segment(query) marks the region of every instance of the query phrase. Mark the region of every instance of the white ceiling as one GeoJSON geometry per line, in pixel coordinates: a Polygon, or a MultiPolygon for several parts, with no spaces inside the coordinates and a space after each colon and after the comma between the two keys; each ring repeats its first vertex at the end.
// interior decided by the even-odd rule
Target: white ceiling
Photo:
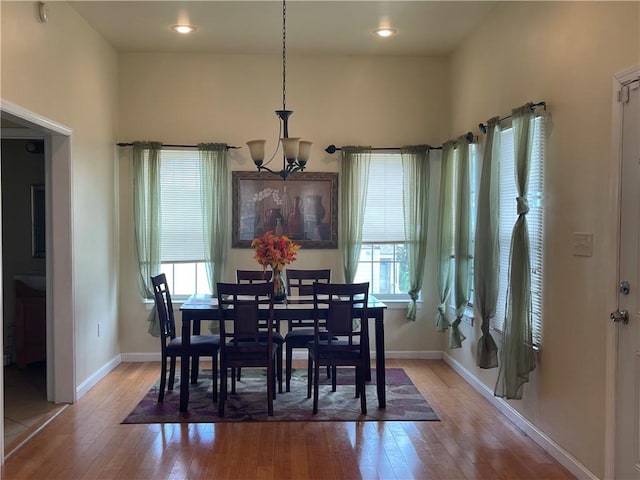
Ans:
{"type": "MultiPolygon", "coordinates": [[[[298,54],[382,55],[445,55],[457,46],[489,13],[497,2],[483,1],[403,1],[399,0],[381,1],[330,1],[288,0],[287,5],[287,53],[298,54]],[[385,39],[375,37],[372,31],[382,25],[397,29],[397,36],[385,39]]],[[[255,1],[70,1],[71,6],[119,52],[190,52],[227,54],[250,53],[279,53],[282,47],[282,2],[269,0],[255,1]],[[197,31],[189,36],[179,35],[169,29],[176,23],[189,23],[197,27],[197,31]]],[[[49,5],[49,21],[55,21],[55,2],[49,5]]]]}

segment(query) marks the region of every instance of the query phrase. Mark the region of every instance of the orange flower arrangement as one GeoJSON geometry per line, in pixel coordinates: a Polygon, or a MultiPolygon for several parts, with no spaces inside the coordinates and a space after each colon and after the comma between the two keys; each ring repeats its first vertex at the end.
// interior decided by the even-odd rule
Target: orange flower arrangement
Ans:
{"type": "Polygon", "coordinates": [[[263,235],[254,239],[251,244],[251,247],[256,249],[256,253],[254,257],[264,270],[268,266],[275,270],[282,270],[286,264],[289,264],[296,260],[296,255],[297,251],[301,246],[286,236],[275,235],[273,232],[269,231],[263,235]]]}

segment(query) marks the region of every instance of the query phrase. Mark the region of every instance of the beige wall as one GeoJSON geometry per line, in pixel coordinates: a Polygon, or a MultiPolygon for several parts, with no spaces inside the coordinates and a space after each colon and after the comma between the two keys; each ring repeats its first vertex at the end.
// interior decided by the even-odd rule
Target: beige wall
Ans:
{"type": "Polygon", "coordinates": [[[43,25],[37,21],[34,2],[4,2],[0,4],[2,17],[0,97],[5,100],[73,129],[72,146],[73,259],[76,366],[76,385],[80,384],[119,353],[117,311],[118,255],[116,211],[116,174],[114,158],[117,94],[117,57],[114,51],[64,2],[48,2],[49,22],[43,25]],[[97,322],[103,323],[103,335],[97,338],[97,322]]]}
{"type": "MultiPolygon", "coordinates": [[[[503,116],[527,101],[547,101],[549,117],[545,172],[546,205],[544,319],[543,347],[538,368],[525,388],[525,399],[511,403],[519,412],[600,478],[604,475],[605,403],[605,343],[609,312],[616,307],[607,303],[615,284],[611,263],[611,252],[615,251],[611,229],[609,188],[611,163],[612,83],[614,74],[639,63],[639,3],[579,2],[528,3],[510,2],[499,6],[482,26],[457,51],[450,61],[452,131],[463,131],[495,115],[503,116]],[[572,232],[593,232],[594,250],[592,258],[572,256],[572,232]]],[[[498,370],[482,371],[475,367],[475,348],[480,330],[478,324],[474,329],[464,328],[468,338],[462,349],[448,352],[493,390],[498,370]]]]}
{"type": "MultiPolygon", "coordinates": [[[[277,119],[273,111],[281,107],[281,59],[277,56],[233,55],[124,54],[120,56],[120,141],[143,140],[160,140],[166,143],[195,143],[203,141],[221,141],[244,148],[230,153],[232,170],[254,170],[245,142],[254,138],[267,138],[271,150],[278,134],[277,119]]],[[[309,171],[339,171],[338,155],[330,156],[323,151],[328,144],[369,144],[379,146],[397,146],[413,143],[439,143],[448,133],[446,62],[442,59],[415,57],[289,57],[287,63],[287,107],[295,111],[290,121],[290,135],[302,136],[313,141],[309,171]]],[[[146,334],[146,311],[136,290],[132,246],[131,174],[128,160],[120,163],[121,205],[121,348],[123,353],[158,352],[158,341],[146,334]]],[[[404,303],[401,310],[390,310],[385,317],[387,351],[417,352],[442,351],[442,336],[433,327],[431,311],[421,310],[417,322],[407,322],[404,303]]],[[[337,250],[303,250],[299,254],[295,266],[300,268],[329,267],[341,278],[340,258],[337,250]]],[[[234,268],[256,268],[252,249],[228,249],[229,280],[233,280],[234,268]]]]}

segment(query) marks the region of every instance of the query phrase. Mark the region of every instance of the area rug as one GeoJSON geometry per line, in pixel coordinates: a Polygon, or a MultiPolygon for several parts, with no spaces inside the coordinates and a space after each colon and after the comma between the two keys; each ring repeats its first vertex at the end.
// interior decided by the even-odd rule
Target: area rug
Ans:
{"type": "Polygon", "coordinates": [[[386,409],[378,409],[375,381],[375,369],[372,369],[372,382],[367,383],[367,415],[361,415],[360,399],[355,398],[354,373],[348,369],[339,369],[337,379],[338,384],[336,393],[331,391],[330,380],[322,373],[318,415],[312,415],[312,399],[306,398],[307,386],[306,370],[298,369],[293,372],[290,391],[277,394],[274,403],[274,416],[268,416],[266,409],[266,382],[264,370],[243,368],[241,380],[236,382],[236,394],[229,393],[225,406],[225,417],[217,416],[217,403],[212,403],[211,370],[201,370],[197,385],[191,385],[188,412],[179,413],[179,377],[173,391],[166,392],[164,402],[157,403],[159,380],[149,391],[122,423],[127,424],[152,423],[208,423],[231,422],[299,422],[324,421],[439,421],[438,417],[401,367],[386,369],[386,409]]]}

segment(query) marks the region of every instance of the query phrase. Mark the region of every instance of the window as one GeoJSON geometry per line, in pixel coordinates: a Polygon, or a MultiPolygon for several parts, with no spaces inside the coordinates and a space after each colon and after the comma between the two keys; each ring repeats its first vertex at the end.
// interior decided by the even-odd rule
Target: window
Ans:
{"type": "MultiPolygon", "coordinates": [[[[533,147],[527,196],[530,208],[527,218],[530,240],[531,285],[533,343],[539,347],[542,335],[543,239],[543,199],[544,179],[543,175],[544,153],[544,123],[541,117],[533,117],[533,147]]],[[[491,325],[498,331],[502,331],[506,314],[507,293],[511,236],[513,227],[517,217],[516,204],[517,190],[515,182],[514,159],[514,141],[512,128],[504,128],[501,133],[500,172],[500,205],[499,228],[500,261],[499,268],[499,291],[495,317],[491,325]]]]}
{"type": "Polygon", "coordinates": [[[161,235],[160,245],[161,268],[165,275],[175,298],[186,297],[194,293],[211,293],[207,279],[204,258],[203,222],[201,213],[200,180],[201,176],[199,152],[190,150],[162,150],[160,159],[161,235]]]}
{"type": "Polygon", "coordinates": [[[399,299],[406,300],[409,287],[407,257],[404,232],[403,179],[401,153],[373,153],[371,157],[362,240],[359,263],[354,282],[370,282],[370,293],[380,299],[399,299]]]}

